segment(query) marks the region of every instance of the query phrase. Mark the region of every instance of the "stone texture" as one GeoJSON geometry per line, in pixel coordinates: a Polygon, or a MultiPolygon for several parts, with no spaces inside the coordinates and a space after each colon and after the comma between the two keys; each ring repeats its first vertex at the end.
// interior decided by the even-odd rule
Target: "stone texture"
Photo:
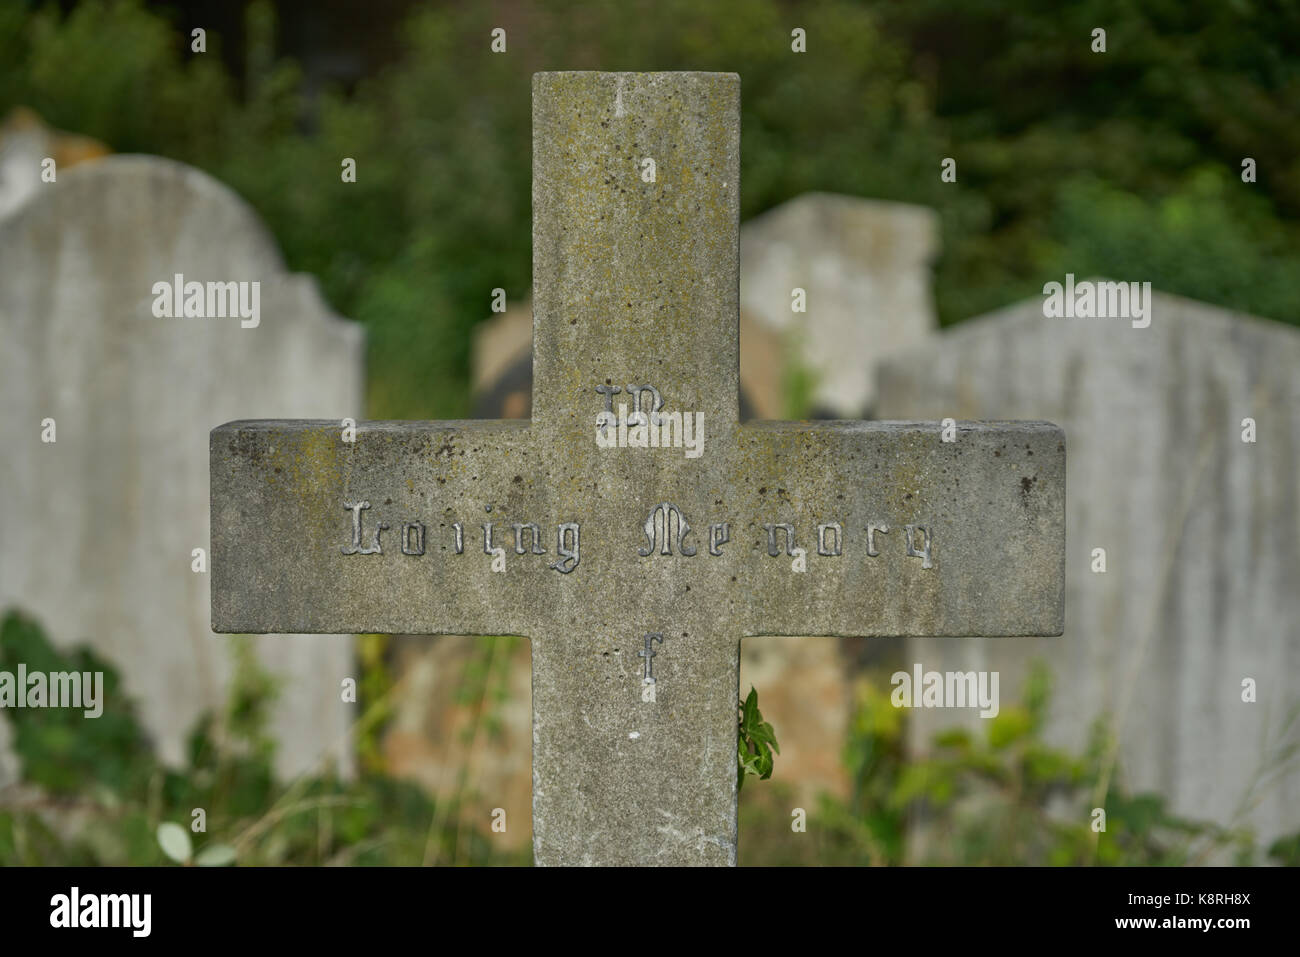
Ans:
{"type": "MultiPolygon", "coordinates": [[[[929,265],[938,248],[936,215],[926,208],[825,193],[809,193],[743,223],[740,228],[740,358],[741,418],[779,419],[787,415],[787,379],[794,372],[809,372],[817,381],[816,410],[827,415],[858,416],[874,402],[876,361],[925,341],[936,329],[929,265]],[[791,312],[790,290],[796,286],[806,289],[809,306],[806,315],[791,312]]],[[[850,683],[860,661],[883,649],[847,649],[839,642],[811,640],[800,642],[744,642],[741,649],[742,689],[757,681],[783,746],[776,779],[792,784],[801,801],[810,806],[821,791],[847,796],[847,780],[840,758],[842,736],[855,704],[850,683]],[[816,686],[815,707],[798,689],[816,686]]],[[[475,418],[528,418],[531,407],[533,330],[531,304],[526,300],[478,324],[474,342],[475,418]]],[[[445,769],[420,764],[448,752],[437,743],[447,732],[438,716],[459,724],[466,717],[433,699],[406,703],[413,710],[423,709],[428,746],[421,748],[406,733],[394,751],[405,759],[394,766],[424,781],[442,780],[445,769]]],[[[456,670],[461,653],[453,640],[413,649],[404,660],[425,669],[456,670]]],[[[494,794],[515,794],[529,769],[501,764],[502,776],[482,782],[494,794]]]]}
{"type": "MultiPolygon", "coordinates": [[[[275,410],[284,415],[359,416],[362,396],[362,338],[359,328],[332,315],[308,277],[287,275],[273,241],[249,207],[223,186],[196,170],[157,157],[113,157],[67,171],[0,225],[0,326],[6,346],[0,353],[0,441],[10,453],[0,459],[0,605],[24,607],[64,646],[87,641],[117,665],[165,759],[180,760],[185,736],[201,711],[223,707],[231,662],[227,641],[210,633],[208,575],[191,572],[191,549],[208,547],[208,429],[231,418],[275,410]],[[256,329],[241,329],[238,319],[154,318],[152,285],[177,273],[196,280],[261,280],[261,324],[256,329]],[[57,421],[57,443],[42,444],[40,422],[47,416],[57,421]]],[[[349,769],[349,706],[340,703],[340,680],[353,673],[351,643],[288,635],[257,646],[262,661],[281,681],[281,700],[272,713],[281,772],[298,773],[325,755],[349,769]]]]}
{"type": "Polygon", "coordinates": [[[212,431],[213,625],[221,630],[523,635],[531,640],[533,671],[533,812],[535,856],[539,863],[734,864],[739,639],[759,635],[1042,635],[1061,631],[1065,439],[1049,423],[963,423],[960,441],[943,444],[933,423],[739,423],[737,394],[739,78],[730,74],[538,74],[534,81],[534,188],[535,374],[531,421],[364,422],[354,443],[343,442],[335,421],[235,421],[212,431]],[[595,443],[596,384],[648,382],[664,395],[665,409],[705,413],[705,454],[689,459],[678,449],[599,449],[595,443]],[[646,546],[645,518],[663,501],[676,504],[692,529],[670,555],[646,546]],[[808,572],[795,574],[789,556],[769,557],[764,522],[791,522],[807,555],[808,572]],[[560,522],[581,522],[580,563],[568,575],[552,570],[560,522]],[[899,528],[910,521],[933,529],[933,568],[906,556],[899,528]],[[382,553],[350,554],[352,504],[365,500],[363,546],[387,523],[382,553]],[[843,523],[845,549],[840,557],[817,556],[814,528],[828,520],[843,523]],[[512,522],[537,522],[548,554],[514,554],[512,522]],[[642,636],[663,632],[654,662],[656,701],[643,701],[642,636]],[[507,553],[505,574],[492,572],[479,524],[491,521],[507,553]],[[408,521],[426,526],[423,554],[402,554],[398,533],[408,521]],[[870,521],[890,524],[877,557],[867,556],[865,528],[870,521]],[[726,521],[732,532],[720,555],[709,554],[708,525],[726,521]],[[638,175],[643,155],[657,159],[657,181],[645,184],[638,175]],[[464,528],[464,554],[454,552],[455,522],[464,528]]]}
{"type": "MultiPolygon", "coordinates": [[[[928,208],[834,194],[808,193],[756,217],[740,227],[740,374],[743,418],[778,419],[785,415],[785,378],[797,368],[814,376],[816,409],[828,416],[858,417],[875,402],[875,362],[920,344],[937,331],[930,268],[938,247],[937,216],[928,208]],[[808,292],[808,312],[791,311],[791,290],[797,286],[808,292]]],[[[530,303],[524,302],[482,322],[475,330],[473,383],[479,398],[475,415],[481,417],[527,418],[530,413],[532,326],[530,303]]]]}
{"type": "MultiPolygon", "coordinates": [[[[788,347],[767,381],[779,389],[785,363],[796,362],[814,376],[813,406],[832,416],[857,417],[867,412],[876,400],[875,362],[921,343],[935,332],[937,324],[931,289],[931,263],[938,249],[938,216],[929,208],[815,192],[800,196],[747,222],[741,232],[741,310],[759,326],[777,335],[788,347]],[[792,289],[803,288],[807,295],[807,312],[792,311],[792,289]]],[[[781,416],[781,409],[755,392],[758,415],[770,418],[781,416]]]]}
{"type": "MultiPolygon", "coordinates": [[[[1300,674],[1300,482],[1300,330],[1157,292],[1150,328],[1134,329],[1126,319],[1044,319],[1040,298],[953,327],[935,344],[884,364],[881,371],[882,416],[966,417],[1040,415],[1061,423],[1069,437],[1067,532],[1066,639],[1052,644],[917,642],[910,659],[937,670],[1000,669],[1003,700],[1012,700],[1029,659],[1045,657],[1055,676],[1049,739],[1080,750],[1094,718],[1122,715],[1120,759],[1127,787],[1167,794],[1178,813],[1228,823],[1264,757],[1265,742],[1277,742],[1288,711],[1300,705],[1294,681],[1300,674]],[[1242,703],[1240,682],[1247,676],[1258,681],[1258,703],[1242,703]],[[1250,416],[1259,424],[1256,445],[1241,442],[1242,419],[1250,416]],[[1106,548],[1107,573],[1091,572],[1091,552],[1106,548]]],[[[1300,774],[1293,767],[1246,817],[1266,839],[1300,829],[1300,774]]],[[[914,748],[923,749],[936,728],[965,716],[917,710],[912,722],[914,748]]]]}

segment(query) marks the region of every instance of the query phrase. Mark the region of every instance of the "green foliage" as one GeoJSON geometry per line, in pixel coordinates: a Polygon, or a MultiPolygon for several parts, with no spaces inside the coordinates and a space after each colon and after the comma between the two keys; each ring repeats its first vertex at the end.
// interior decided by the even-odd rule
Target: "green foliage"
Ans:
{"type": "MultiPolygon", "coordinates": [[[[1300,269],[1300,127],[1292,120],[1300,92],[1300,62],[1285,47],[1300,15],[1293,3],[1260,17],[1247,5],[1197,2],[1140,6],[1103,0],[1029,10],[1015,0],[982,0],[957,6],[937,0],[814,1],[793,8],[777,0],[701,4],[692,0],[562,1],[508,15],[510,55],[489,55],[486,40],[502,11],[468,1],[416,9],[400,27],[391,64],[350,91],[308,91],[296,64],[275,54],[277,25],[270,4],[257,0],[246,8],[246,74],[235,82],[220,69],[220,36],[209,35],[209,54],[185,58],[189,40],[140,0],[88,0],[63,13],[55,6],[0,5],[0,110],[25,103],[59,126],[101,138],[117,150],[159,153],[197,165],[235,188],[268,220],[292,269],[314,273],[335,309],[364,323],[368,334],[368,412],[376,417],[454,417],[467,413],[470,335],[498,286],[515,302],[530,295],[531,73],[547,69],[728,70],[743,76],[742,219],[813,189],[929,205],[941,214],[943,251],[934,283],[941,321],[949,323],[1030,295],[1066,272],[1151,281],[1159,288],[1291,322],[1300,318],[1292,276],[1300,269]],[[941,184],[938,165],[948,155],[958,162],[958,182],[941,184]],[[1090,30],[1107,24],[1108,52],[1089,51],[1090,30]],[[807,29],[809,53],[790,53],[790,28],[807,29]],[[1259,182],[1239,181],[1244,156],[1258,160],[1259,182]],[[344,156],[357,162],[356,183],[339,179],[344,156]]],[[[795,380],[789,398],[797,407],[804,386],[795,380]]]]}
{"type": "Polygon", "coordinates": [[[229,845],[216,842],[208,844],[196,854],[188,831],[179,825],[172,822],[164,822],[158,825],[156,833],[158,844],[167,857],[178,863],[188,866],[224,866],[235,863],[237,857],[237,851],[229,845]]]}
{"type": "Polygon", "coordinates": [[[788,360],[783,371],[781,387],[783,409],[782,414],[788,420],[804,420],[814,413],[814,395],[817,382],[814,372],[797,360],[788,360]]]}
{"type": "Polygon", "coordinates": [[[1152,282],[1156,288],[1296,323],[1300,312],[1280,277],[1300,267],[1300,129],[1294,121],[1294,104],[1300,100],[1300,62],[1290,45],[1300,28],[1300,5],[1200,2],[1131,4],[1120,0],[1086,0],[1068,5],[1026,5],[1016,0],[980,0],[956,5],[938,0],[890,0],[872,5],[885,31],[908,52],[907,72],[923,77],[937,124],[948,133],[958,164],[958,186],[983,200],[982,214],[971,222],[943,207],[945,251],[936,284],[941,319],[948,323],[1041,291],[1042,284],[1068,271],[1152,282]],[[1091,30],[1100,25],[1107,30],[1107,52],[1091,52],[1091,30]],[[1258,161],[1258,183],[1239,180],[1245,156],[1258,161]],[[1267,285],[1256,290],[1253,279],[1262,275],[1267,285]]]}
{"type": "Polygon", "coordinates": [[[6,615],[0,623],[0,670],[16,673],[19,665],[24,664],[29,672],[103,672],[102,715],[88,720],[81,710],[53,708],[14,709],[6,714],[14,730],[14,749],[23,759],[24,777],[53,795],[66,796],[78,794],[87,782],[120,793],[140,788],[147,775],[133,757],[149,747],[122,692],[120,676],[112,666],[89,649],[78,649],[62,654],[51,646],[34,620],[17,614],[6,615]]]}
{"type": "MultiPolygon", "coordinates": [[[[502,853],[483,829],[469,824],[459,814],[463,795],[435,804],[417,788],[371,769],[349,782],[327,770],[283,784],[275,779],[263,724],[275,687],[258,669],[247,640],[236,644],[236,675],[227,707],[196,724],[183,766],[171,769],[157,763],[110,666],[83,649],[56,651],[31,619],[9,612],[0,623],[0,669],[13,671],[20,660],[32,671],[104,670],[108,689],[103,717],[92,720],[65,709],[37,708],[6,711],[23,771],[23,783],[0,796],[0,864],[289,864],[527,863],[528,850],[502,853]],[[186,830],[196,807],[205,810],[206,830],[201,838],[186,830]]],[[[1040,740],[1050,690],[1045,670],[1033,673],[1021,704],[1005,705],[980,735],[958,728],[935,737],[927,757],[909,757],[904,746],[905,712],[893,706],[881,680],[864,680],[842,756],[852,785],[848,799],[819,798],[807,833],[790,833],[791,789],[780,781],[750,794],[742,804],[742,864],[923,864],[1176,865],[1223,859],[1256,864],[1260,858],[1249,830],[1189,820],[1172,813],[1158,795],[1127,793],[1116,776],[1105,797],[1106,831],[1090,829],[1093,797],[1102,771],[1105,738],[1099,726],[1085,752],[1074,756],[1040,740]]],[[[738,708],[738,786],[748,776],[770,778],[779,747],[753,688],[738,708]]],[[[497,703],[508,646],[470,668],[480,713],[475,726],[491,734],[484,717],[497,703]]],[[[1300,834],[1272,842],[1267,860],[1300,866],[1300,834]]],[[[370,710],[359,723],[376,721],[370,710]]]]}
{"type": "Polygon", "coordinates": [[[392,715],[391,695],[393,684],[387,663],[387,655],[390,644],[390,636],[379,634],[357,635],[357,646],[361,675],[358,687],[359,700],[372,703],[354,730],[358,758],[364,771],[382,772],[385,765],[382,749],[382,731],[392,715]]]}
{"type": "Polygon", "coordinates": [[[1047,244],[1039,251],[1043,274],[1061,277],[1068,269],[1078,277],[1126,278],[1139,274],[1156,288],[1212,302],[1233,303],[1237,308],[1260,315],[1281,317],[1300,316],[1300,285],[1294,281],[1294,264],[1288,261],[1286,229],[1273,216],[1267,203],[1255,195],[1238,196],[1243,186],[1218,167],[1206,166],[1193,171],[1157,201],[1148,201],[1091,177],[1076,177],[1063,184],[1053,224],[1054,235],[1061,237],[1059,245],[1047,244]]]}
{"type": "MultiPolygon", "coordinates": [[[[788,787],[776,786],[749,795],[742,804],[741,861],[748,864],[1115,865],[1184,865],[1224,859],[1243,864],[1260,863],[1252,834],[1246,829],[1190,820],[1171,812],[1160,795],[1128,793],[1119,783],[1112,783],[1105,796],[1106,830],[1092,831],[1092,804],[1103,769],[1104,737],[1099,726],[1083,754],[1074,755],[1043,743],[1041,736],[1050,690],[1047,671],[1040,666],[1029,676],[1021,704],[1004,706],[979,735],[959,728],[936,735],[925,757],[909,757],[904,744],[905,712],[891,704],[883,674],[864,681],[843,754],[852,786],[846,801],[822,794],[805,833],[791,833],[789,809],[796,801],[788,787]]],[[[1300,835],[1271,844],[1267,856],[1278,863],[1297,863],[1300,835]]]]}
{"type": "Polygon", "coordinates": [[[192,858],[192,844],[187,831],[179,825],[172,822],[164,822],[158,825],[156,834],[159,846],[168,857],[179,863],[186,863],[192,858]]]}
{"type": "Polygon", "coordinates": [[[739,706],[738,739],[738,789],[742,788],[747,775],[753,775],[763,780],[770,778],[774,768],[773,750],[779,754],[779,748],[772,725],[764,720],[759,709],[756,689],[752,687],[749,695],[739,706]]]}
{"type": "Polygon", "coordinates": [[[1276,840],[1270,846],[1268,852],[1269,858],[1278,864],[1286,866],[1300,867],[1300,833],[1276,840]]]}
{"type": "Polygon", "coordinates": [[[524,639],[514,636],[479,636],[474,639],[475,650],[458,685],[456,702],[463,706],[475,706],[477,720],[463,730],[469,742],[481,732],[491,738],[499,737],[502,732],[500,710],[508,698],[512,656],[524,639]]]}
{"type": "MultiPolygon", "coordinates": [[[[347,782],[328,769],[281,784],[275,777],[265,719],[275,690],[251,654],[251,638],[233,639],[236,668],[228,703],[219,716],[206,715],[191,732],[182,767],[164,767],[154,756],[130,704],[120,693],[117,673],[83,648],[59,653],[31,619],[11,611],[0,621],[0,669],[13,670],[20,660],[32,671],[104,670],[106,691],[103,717],[86,720],[79,711],[47,708],[7,710],[5,717],[14,729],[14,747],[22,766],[22,784],[0,796],[0,864],[164,864],[169,860],[200,866],[289,864],[420,865],[431,848],[436,859],[452,863],[523,864],[531,859],[527,851],[501,852],[486,833],[437,805],[415,786],[372,771],[347,782]],[[206,829],[202,838],[186,830],[195,808],[205,811],[206,829]]],[[[362,726],[376,719],[363,713],[362,726]]]]}
{"type": "Polygon", "coordinates": [[[62,15],[54,3],[29,11],[24,4],[5,4],[0,17],[0,108],[24,103],[55,123],[103,140],[120,152],[157,152],[160,141],[166,143],[169,156],[180,146],[188,159],[222,147],[222,134],[237,108],[218,56],[199,57],[182,66],[183,40],[162,16],[145,12],[140,3],[90,0],[62,15]]]}

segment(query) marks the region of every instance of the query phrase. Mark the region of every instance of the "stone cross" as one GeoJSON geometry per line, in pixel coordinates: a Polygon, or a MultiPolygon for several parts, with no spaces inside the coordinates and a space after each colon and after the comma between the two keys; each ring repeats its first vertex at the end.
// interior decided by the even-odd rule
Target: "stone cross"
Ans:
{"type": "Polygon", "coordinates": [[[349,430],[334,421],[240,421],[211,432],[212,627],[223,632],[514,634],[530,638],[533,670],[533,821],[538,864],[733,864],[736,858],[738,661],[740,639],[751,636],[973,636],[1061,634],[1063,623],[1065,449],[1062,431],[1049,423],[923,423],[738,421],[739,77],[732,73],[538,73],[533,92],[534,401],[531,421],[364,422],[349,430]]]}

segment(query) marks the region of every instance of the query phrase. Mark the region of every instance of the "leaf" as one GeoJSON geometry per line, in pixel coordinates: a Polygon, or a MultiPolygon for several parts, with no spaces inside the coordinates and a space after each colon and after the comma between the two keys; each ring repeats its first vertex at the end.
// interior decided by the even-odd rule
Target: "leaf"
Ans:
{"type": "Polygon", "coordinates": [[[1003,708],[999,714],[991,720],[988,732],[989,746],[996,750],[1005,748],[1014,743],[1025,739],[1033,733],[1033,720],[1027,709],[1018,705],[1003,708]]]}
{"type": "Polygon", "coordinates": [[[751,774],[762,779],[771,778],[774,767],[773,749],[780,753],[772,725],[764,721],[759,709],[756,689],[751,686],[751,690],[745,701],[741,703],[738,730],[738,787],[743,786],[744,776],[751,774]]]}
{"type": "Polygon", "coordinates": [[[214,843],[208,845],[199,852],[195,858],[195,865],[202,867],[209,867],[226,866],[234,863],[236,859],[236,850],[228,844],[214,843]]]}
{"type": "Polygon", "coordinates": [[[165,854],[174,861],[184,864],[189,862],[192,854],[192,845],[188,832],[181,826],[173,822],[163,822],[158,826],[156,834],[158,843],[165,854]]]}

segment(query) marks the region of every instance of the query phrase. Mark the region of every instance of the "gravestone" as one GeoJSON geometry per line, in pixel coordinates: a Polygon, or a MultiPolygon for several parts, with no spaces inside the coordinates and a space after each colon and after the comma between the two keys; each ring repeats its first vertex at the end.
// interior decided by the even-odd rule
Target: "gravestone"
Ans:
{"type": "MultiPolygon", "coordinates": [[[[938,249],[938,216],[926,207],[810,192],[749,220],[741,230],[741,311],[783,345],[769,378],[779,386],[790,362],[798,363],[813,380],[812,406],[830,416],[855,417],[868,413],[876,398],[875,363],[923,342],[935,333],[937,325],[932,293],[931,263],[938,249]],[[792,292],[797,289],[805,294],[798,312],[792,292]]],[[[760,417],[778,417],[784,411],[767,403],[757,406],[760,417]]]]}
{"type": "MultiPolygon", "coordinates": [[[[1081,751],[1095,718],[1118,718],[1125,788],[1161,792],[1179,814],[1228,824],[1300,699],[1294,682],[1300,671],[1300,542],[1294,517],[1300,514],[1300,330],[1156,292],[1148,328],[1135,328],[1129,319],[1044,319],[1042,299],[1032,299],[953,327],[934,344],[882,365],[882,415],[894,416],[1012,417],[1032,411],[1061,423],[1070,438],[1067,521],[1066,640],[1049,644],[917,642],[909,658],[935,670],[1000,669],[1004,701],[1013,699],[1030,659],[1045,657],[1055,676],[1046,735],[1055,744],[1081,751]],[[1243,702],[1242,680],[1257,682],[1257,701],[1243,702]],[[1242,442],[1245,418],[1256,420],[1256,442],[1242,442]],[[1096,548],[1105,548],[1105,572],[1097,572],[1096,548]]],[[[1264,840],[1300,830],[1300,772],[1293,765],[1244,817],[1264,840]]],[[[913,749],[924,750],[936,730],[964,717],[954,712],[926,711],[912,715],[913,749]]]]}
{"type": "Polygon", "coordinates": [[[505,311],[481,322],[474,329],[471,353],[472,363],[471,383],[474,393],[473,415],[477,418],[528,418],[531,414],[532,340],[532,310],[530,302],[511,304],[505,311]]]}
{"type": "MultiPolygon", "coordinates": [[[[787,379],[795,370],[809,375],[814,385],[813,404],[822,417],[855,417],[869,411],[875,400],[875,366],[878,361],[916,346],[935,334],[937,326],[932,290],[931,263],[938,250],[938,215],[924,207],[828,193],[805,193],[744,223],[740,230],[741,418],[778,418],[787,414],[787,379]],[[804,312],[793,309],[792,290],[804,290],[804,312]]],[[[530,412],[532,321],[527,301],[481,322],[475,329],[473,360],[476,417],[527,418],[530,412]]]]}
{"type": "Polygon", "coordinates": [[[542,864],[729,864],[736,856],[738,648],[745,636],[1048,635],[1062,630],[1064,437],[1050,423],[964,423],[956,442],[943,442],[934,424],[861,422],[739,423],[737,390],[739,78],[731,73],[546,73],[533,77],[535,373],[530,421],[369,422],[349,442],[336,421],[234,421],[212,431],[213,628],[223,631],[523,635],[531,641],[533,672],[533,818],[535,859],[542,864]],[[642,177],[647,158],[656,161],[653,182],[642,177]]]}
{"type": "MultiPolygon", "coordinates": [[[[200,171],[156,157],[116,156],[64,171],[0,224],[0,375],[0,444],[12,453],[0,457],[0,609],[16,605],[34,616],[61,647],[87,642],[117,667],[165,761],[181,761],[186,737],[201,711],[224,709],[231,670],[229,642],[210,633],[207,572],[192,571],[194,548],[208,549],[208,456],[201,433],[231,418],[275,408],[284,414],[358,416],[362,397],[362,338],[359,328],[332,315],[309,278],[286,274],[276,245],[247,204],[200,171]],[[156,282],[172,284],[179,273],[188,282],[259,282],[259,324],[245,328],[243,318],[163,318],[154,315],[156,282]],[[46,418],[56,423],[52,444],[41,441],[46,418]]],[[[260,660],[282,684],[269,729],[279,742],[278,769],[293,775],[328,757],[346,771],[352,764],[348,735],[352,706],[340,702],[340,681],[354,674],[349,640],[329,644],[294,635],[256,645],[260,660]]]]}

